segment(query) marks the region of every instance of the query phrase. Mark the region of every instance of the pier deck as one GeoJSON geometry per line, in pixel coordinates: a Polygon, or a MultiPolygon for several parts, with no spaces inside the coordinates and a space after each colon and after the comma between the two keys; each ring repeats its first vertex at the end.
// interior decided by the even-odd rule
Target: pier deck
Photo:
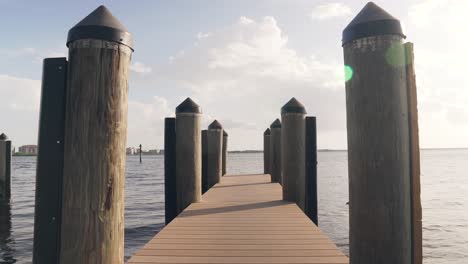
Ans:
{"type": "Polygon", "coordinates": [[[130,259],[128,263],[322,263],[349,263],[348,259],[322,231],[307,217],[295,203],[281,201],[282,193],[281,186],[277,183],[270,183],[270,175],[240,175],[230,176],[222,176],[222,181],[203,194],[203,202],[192,204],[187,208],[130,259]]]}

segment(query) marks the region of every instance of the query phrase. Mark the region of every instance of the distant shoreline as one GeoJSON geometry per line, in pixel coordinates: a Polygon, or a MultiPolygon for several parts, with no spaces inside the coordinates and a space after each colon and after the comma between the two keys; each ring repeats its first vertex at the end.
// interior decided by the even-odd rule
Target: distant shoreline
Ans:
{"type": "MultiPolygon", "coordinates": [[[[228,151],[228,153],[235,154],[254,154],[263,153],[263,150],[236,150],[234,151],[228,151]]],[[[429,151],[436,150],[468,150],[468,148],[422,148],[419,150],[431,150],[429,151]]],[[[319,149],[318,152],[347,152],[347,150],[345,149],[319,149]]],[[[36,154],[15,153],[11,155],[13,156],[22,157],[26,157],[37,156],[37,154],[36,154]]],[[[165,154],[159,154],[147,153],[143,152],[141,156],[162,156],[165,154]]],[[[127,154],[127,156],[139,156],[139,154],[127,154]]]]}

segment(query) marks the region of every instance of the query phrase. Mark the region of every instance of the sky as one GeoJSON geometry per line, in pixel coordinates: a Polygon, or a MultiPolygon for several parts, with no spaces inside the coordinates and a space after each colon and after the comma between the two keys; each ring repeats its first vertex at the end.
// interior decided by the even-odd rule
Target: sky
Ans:
{"type": "MultiPolygon", "coordinates": [[[[163,148],[164,118],[174,116],[175,107],[187,97],[193,98],[202,108],[204,129],[215,119],[219,120],[229,134],[229,146],[230,150],[263,149],[263,132],[280,114],[280,109],[291,97],[295,97],[305,105],[308,115],[317,116],[318,147],[322,149],[346,149],[346,117],[343,57],[341,34],[343,29],[368,1],[353,0],[340,1],[308,0],[264,0],[132,1],[47,1],[0,0],[0,129],[12,139],[14,146],[37,143],[41,87],[42,59],[50,57],[67,57],[66,39],[68,30],[102,3],[133,33],[135,51],[132,58],[129,86],[128,147],[143,144],[144,149],[163,148]]],[[[443,148],[468,147],[468,89],[466,16],[468,1],[454,0],[380,0],[373,1],[401,21],[408,42],[414,42],[421,148],[443,148]]]]}

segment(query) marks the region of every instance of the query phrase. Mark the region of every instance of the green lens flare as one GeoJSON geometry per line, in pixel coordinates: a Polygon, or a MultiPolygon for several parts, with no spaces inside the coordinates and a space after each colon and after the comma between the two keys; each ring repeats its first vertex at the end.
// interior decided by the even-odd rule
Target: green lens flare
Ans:
{"type": "Polygon", "coordinates": [[[345,72],[344,70],[345,76],[345,82],[346,82],[352,79],[354,72],[351,66],[347,65],[345,65],[345,72]]]}

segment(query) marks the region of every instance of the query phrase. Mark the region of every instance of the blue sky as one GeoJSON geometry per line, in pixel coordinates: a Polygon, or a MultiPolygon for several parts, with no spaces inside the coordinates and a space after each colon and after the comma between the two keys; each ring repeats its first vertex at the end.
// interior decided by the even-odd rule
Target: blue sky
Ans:
{"type": "MultiPolygon", "coordinates": [[[[67,56],[66,44],[67,30],[103,3],[134,35],[135,46],[130,77],[128,145],[135,146],[141,143],[148,148],[161,148],[163,144],[163,118],[172,115],[176,106],[187,96],[191,96],[203,107],[205,127],[216,117],[225,126],[230,135],[230,148],[235,149],[262,149],[262,131],[278,116],[281,106],[294,96],[305,105],[310,115],[317,115],[319,148],[346,148],[345,100],[341,40],[341,31],[367,1],[260,0],[220,1],[34,1],[0,0],[0,30],[3,40],[0,44],[0,128],[13,140],[15,145],[37,143],[37,133],[42,59],[48,57],[67,56]]],[[[459,32],[465,32],[465,15],[462,11],[468,9],[468,2],[452,0],[419,0],[399,1],[381,0],[376,3],[401,20],[409,41],[415,43],[416,68],[419,102],[421,147],[468,147],[468,110],[466,106],[468,94],[465,90],[468,80],[464,70],[467,52],[464,46],[468,38],[459,32]]]]}

